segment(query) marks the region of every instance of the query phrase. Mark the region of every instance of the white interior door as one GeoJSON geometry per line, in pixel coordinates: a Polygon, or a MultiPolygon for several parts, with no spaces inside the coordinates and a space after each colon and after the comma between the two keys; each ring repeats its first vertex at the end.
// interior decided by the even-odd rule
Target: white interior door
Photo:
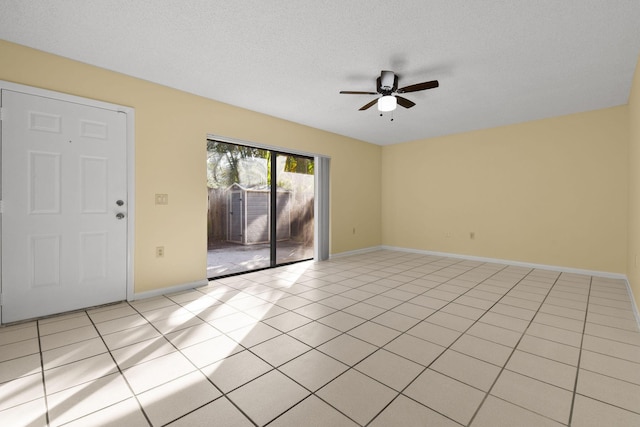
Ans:
{"type": "Polygon", "coordinates": [[[111,110],[8,90],[2,90],[2,301],[2,324],[127,299],[127,171],[126,114],[111,110]]]}

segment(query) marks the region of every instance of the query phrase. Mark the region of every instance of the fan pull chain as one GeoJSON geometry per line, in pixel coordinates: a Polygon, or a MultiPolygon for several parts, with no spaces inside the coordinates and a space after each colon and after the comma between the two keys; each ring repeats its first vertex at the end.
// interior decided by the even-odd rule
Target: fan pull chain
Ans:
{"type": "MultiPolygon", "coordinates": [[[[394,111],[396,110],[392,111],[391,112],[391,116],[390,121],[393,122],[394,120],[394,111]]],[[[385,115],[382,113],[378,114],[381,116],[379,117],[383,117],[385,115]]]]}

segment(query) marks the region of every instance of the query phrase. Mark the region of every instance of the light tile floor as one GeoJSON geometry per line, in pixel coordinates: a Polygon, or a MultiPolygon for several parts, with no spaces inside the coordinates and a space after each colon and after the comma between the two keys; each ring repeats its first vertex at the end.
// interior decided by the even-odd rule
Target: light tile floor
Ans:
{"type": "Polygon", "coordinates": [[[640,426],[640,335],[624,281],[497,264],[390,251],[379,251],[317,263],[309,262],[212,281],[208,286],[177,294],[98,308],[0,328],[0,425],[5,426],[163,426],[475,426],[640,426]]]}

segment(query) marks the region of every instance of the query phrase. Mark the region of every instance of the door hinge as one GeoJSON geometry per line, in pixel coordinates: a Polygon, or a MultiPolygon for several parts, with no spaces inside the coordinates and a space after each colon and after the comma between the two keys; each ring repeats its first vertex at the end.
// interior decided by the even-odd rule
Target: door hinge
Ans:
{"type": "Polygon", "coordinates": [[[2,199],[1,201],[0,199],[0,214],[4,213],[3,212],[3,207],[4,209],[3,203],[2,199]]]}
{"type": "Polygon", "coordinates": [[[0,108],[0,121],[3,121],[4,119],[4,114],[5,108],[1,107],[0,108]]]}

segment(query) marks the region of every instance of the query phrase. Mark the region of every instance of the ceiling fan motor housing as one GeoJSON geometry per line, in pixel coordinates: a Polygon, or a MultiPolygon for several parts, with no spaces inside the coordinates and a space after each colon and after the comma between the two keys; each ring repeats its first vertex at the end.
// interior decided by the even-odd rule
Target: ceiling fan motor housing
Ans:
{"type": "Polygon", "coordinates": [[[381,74],[380,89],[385,92],[393,90],[395,85],[395,74],[391,71],[382,71],[381,74]]]}

